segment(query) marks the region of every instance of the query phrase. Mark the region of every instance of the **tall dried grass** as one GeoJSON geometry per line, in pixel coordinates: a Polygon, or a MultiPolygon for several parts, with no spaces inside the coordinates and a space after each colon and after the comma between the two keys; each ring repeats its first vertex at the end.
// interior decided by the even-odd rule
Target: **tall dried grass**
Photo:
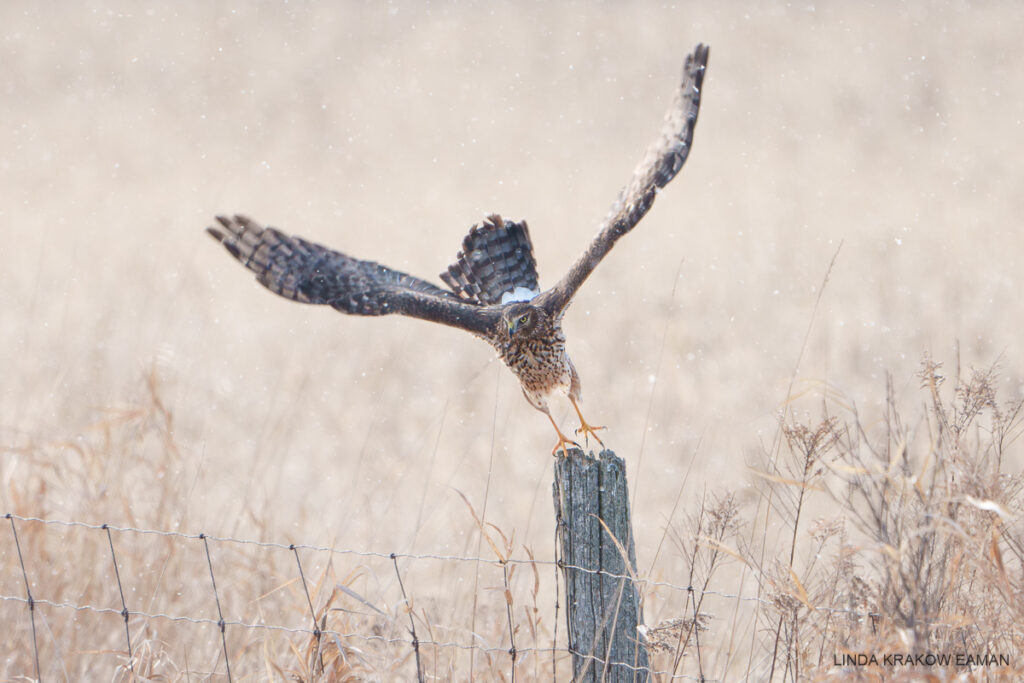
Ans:
{"type": "MultiPolygon", "coordinates": [[[[760,680],[881,679],[926,676],[939,680],[965,676],[1011,680],[1024,673],[1024,547],[1021,524],[1023,477],[1004,471],[1024,425],[1023,401],[999,401],[995,366],[947,380],[938,361],[924,359],[910,405],[901,405],[889,377],[880,416],[866,418],[850,399],[832,391],[817,409],[820,418],[781,423],[782,448],[754,473],[759,498],[728,490],[705,495],[664,528],[668,544],[688,568],[682,576],[646,575],[645,611],[653,616],[645,632],[657,681],[674,675],[723,680],[744,676],[760,680]]],[[[229,662],[241,680],[364,681],[406,679],[418,669],[430,680],[509,680],[513,667],[520,680],[557,679],[567,671],[566,653],[550,653],[557,614],[542,596],[553,575],[538,564],[506,564],[483,580],[475,633],[460,649],[442,645],[459,640],[458,616],[471,610],[466,571],[445,570],[446,580],[412,588],[408,600],[388,600],[403,572],[397,560],[348,559],[217,542],[209,552],[226,618],[254,625],[228,628],[229,662]],[[304,629],[307,633],[260,629],[261,623],[304,629]],[[408,642],[413,631],[422,644],[414,650],[408,642]]],[[[222,652],[205,552],[186,538],[122,532],[110,537],[76,528],[21,522],[16,529],[34,595],[52,601],[115,609],[110,613],[36,605],[37,637],[44,677],[81,680],[101,670],[130,681],[112,554],[132,610],[208,621],[131,617],[132,665],[137,680],[183,680],[226,673],[222,652]]],[[[108,411],[77,438],[6,449],[2,470],[15,515],[74,520],[165,520],[172,531],[178,504],[188,497],[188,482],[168,475],[180,452],[158,382],[151,374],[128,406],[108,411]]],[[[31,676],[35,670],[30,623],[24,604],[4,604],[6,627],[0,635],[6,677],[31,676]]],[[[477,529],[498,561],[516,555],[515,533],[483,522],[467,498],[467,524],[477,529]]],[[[18,553],[6,542],[0,549],[0,593],[22,595],[18,553]]]]}
{"type": "Polygon", "coordinates": [[[750,553],[743,559],[758,571],[758,586],[767,601],[759,611],[757,641],[769,660],[752,665],[751,670],[772,679],[788,680],[851,677],[878,680],[894,675],[929,676],[941,681],[963,675],[1015,679],[1024,673],[1021,586],[1024,567],[1021,546],[1022,476],[1008,474],[1001,466],[1021,433],[1022,401],[998,402],[995,366],[947,382],[938,363],[926,357],[920,372],[920,406],[898,406],[892,379],[888,378],[883,414],[866,419],[848,398],[833,393],[821,408],[821,419],[804,423],[789,421],[782,426],[786,447],[775,466],[761,475],[766,497],[771,493],[774,503],[766,519],[781,521],[792,535],[763,555],[750,553]],[[803,510],[810,498],[823,499],[832,511],[809,522],[803,510]],[[996,666],[977,666],[994,655],[996,666]]]}

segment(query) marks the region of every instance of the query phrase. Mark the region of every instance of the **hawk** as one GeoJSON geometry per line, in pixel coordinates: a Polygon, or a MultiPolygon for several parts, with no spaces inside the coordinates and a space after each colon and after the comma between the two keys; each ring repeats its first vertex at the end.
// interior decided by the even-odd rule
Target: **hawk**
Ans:
{"type": "Polygon", "coordinates": [[[548,290],[540,290],[530,233],[525,221],[511,221],[494,214],[470,230],[455,261],[440,277],[450,290],[371,261],[360,260],[270,227],[264,228],[244,215],[216,216],[219,226],[206,229],[270,291],[296,302],[328,305],[343,313],[376,316],[396,313],[464,329],[488,341],[521,382],[523,392],[530,405],[547,415],[558,436],[552,455],[577,444],[560,431],[549,410],[548,399],[554,394],[566,394],[581,421],[576,433],[601,441],[595,432],[600,429],[586,422],[580,409],[581,389],[578,373],[568,354],[561,321],[575,293],[619,238],[631,230],[651,208],[657,192],[673,179],[687,160],[697,119],[709,48],[700,44],[685,60],[682,78],[659,138],[652,144],[591,243],[560,281],[548,290]]]}

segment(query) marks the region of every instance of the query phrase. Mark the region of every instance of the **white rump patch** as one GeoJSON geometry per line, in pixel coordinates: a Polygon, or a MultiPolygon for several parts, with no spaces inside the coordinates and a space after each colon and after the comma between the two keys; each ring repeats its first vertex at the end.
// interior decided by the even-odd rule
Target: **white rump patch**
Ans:
{"type": "Polygon", "coordinates": [[[517,286],[513,291],[503,293],[501,297],[501,303],[502,305],[513,302],[524,302],[532,299],[539,294],[539,290],[534,290],[519,286],[517,286]]]}

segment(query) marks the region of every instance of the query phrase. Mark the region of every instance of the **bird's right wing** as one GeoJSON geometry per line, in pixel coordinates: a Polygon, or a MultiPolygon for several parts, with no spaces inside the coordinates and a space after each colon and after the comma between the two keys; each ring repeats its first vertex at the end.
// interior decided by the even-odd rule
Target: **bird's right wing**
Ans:
{"type": "Polygon", "coordinates": [[[241,263],[256,274],[257,280],[272,292],[296,302],[328,305],[343,313],[372,316],[398,314],[419,318],[482,334],[498,323],[501,314],[497,308],[463,301],[454,295],[426,281],[370,261],[359,260],[298,237],[288,236],[273,228],[264,228],[248,217],[236,215],[232,217],[216,216],[219,226],[207,228],[207,232],[241,263]]]}

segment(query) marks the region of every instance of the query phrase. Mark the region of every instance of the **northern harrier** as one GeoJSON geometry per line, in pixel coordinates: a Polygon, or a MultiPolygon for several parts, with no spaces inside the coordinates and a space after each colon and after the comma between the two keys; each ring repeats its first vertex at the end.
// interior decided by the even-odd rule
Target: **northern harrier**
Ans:
{"type": "Polygon", "coordinates": [[[259,282],[276,294],[298,302],[328,305],[346,314],[371,315],[402,314],[464,329],[488,341],[519,379],[529,404],[547,415],[559,437],[552,454],[575,444],[559,430],[549,411],[548,398],[556,391],[567,395],[582,423],[575,433],[599,439],[580,411],[580,380],[567,353],[561,320],[575,293],[618,239],[631,230],[649,210],[658,191],[674,178],[688,157],[698,113],[709,48],[699,44],[685,62],[681,83],[659,138],[650,148],[588,248],[555,287],[540,291],[532,246],[526,222],[513,222],[494,215],[470,230],[455,261],[440,277],[452,291],[370,261],[359,260],[298,237],[290,237],[273,228],[264,228],[245,216],[216,216],[220,226],[206,229],[240,262],[255,273],[259,282]]]}

